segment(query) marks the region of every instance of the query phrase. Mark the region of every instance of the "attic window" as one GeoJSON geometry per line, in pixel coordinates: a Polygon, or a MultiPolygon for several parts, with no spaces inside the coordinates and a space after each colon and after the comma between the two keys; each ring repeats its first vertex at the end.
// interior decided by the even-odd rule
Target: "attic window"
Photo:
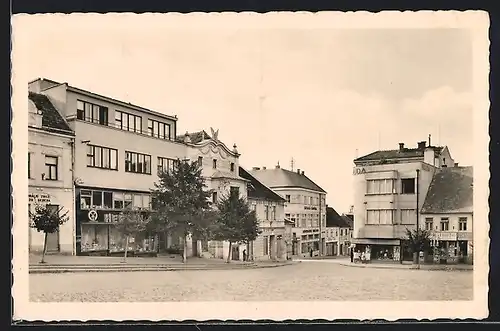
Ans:
{"type": "Polygon", "coordinates": [[[231,162],[230,165],[230,171],[233,172],[235,171],[235,163],[231,162]]]}
{"type": "Polygon", "coordinates": [[[217,169],[217,160],[215,159],[213,159],[213,169],[217,169]]]}

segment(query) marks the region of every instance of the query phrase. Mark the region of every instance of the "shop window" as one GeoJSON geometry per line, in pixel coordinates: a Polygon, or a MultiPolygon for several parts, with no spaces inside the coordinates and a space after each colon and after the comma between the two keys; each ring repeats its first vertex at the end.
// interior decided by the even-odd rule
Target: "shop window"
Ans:
{"type": "Polygon", "coordinates": [[[108,250],[108,225],[82,224],[81,227],[81,233],[82,237],[81,246],[81,250],[84,252],[95,251],[108,250]]]}
{"type": "Polygon", "coordinates": [[[95,208],[102,208],[103,202],[102,191],[92,191],[92,207],[95,208]]]}
{"type": "Polygon", "coordinates": [[[89,209],[91,206],[91,191],[87,190],[81,190],[80,193],[81,209],[89,209]]]}
{"type": "Polygon", "coordinates": [[[111,209],[113,208],[113,196],[112,192],[103,192],[103,199],[104,205],[103,203],[104,208],[111,209]]]}
{"type": "Polygon", "coordinates": [[[151,205],[151,199],[149,195],[144,195],[143,198],[143,208],[145,208],[149,209],[151,205]]]}
{"type": "Polygon", "coordinates": [[[415,194],[415,178],[408,178],[404,179],[401,179],[401,185],[402,183],[401,192],[403,194],[415,194]]]}
{"type": "Polygon", "coordinates": [[[114,203],[114,209],[123,209],[124,207],[124,194],[122,193],[115,192],[114,195],[113,199],[114,203]]]}
{"type": "Polygon", "coordinates": [[[132,194],[128,193],[125,193],[124,196],[124,206],[125,210],[127,208],[131,208],[132,206],[132,194]]]}
{"type": "Polygon", "coordinates": [[[142,208],[142,195],[138,194],[134,194],[133,197],[133,207],[136,208],[142,208]]]}

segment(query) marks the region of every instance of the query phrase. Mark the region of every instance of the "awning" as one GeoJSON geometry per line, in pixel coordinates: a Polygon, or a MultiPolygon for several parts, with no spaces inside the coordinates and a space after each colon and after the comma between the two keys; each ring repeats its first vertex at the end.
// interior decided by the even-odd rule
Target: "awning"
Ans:
{"type": "Polygon", "coordinates": [[[353,244],[375,245],[388,245],[399,246],[400,244],[400,240],[398,239],[379,239],[359,238],[353,238],[352,241],[353,244]]]}

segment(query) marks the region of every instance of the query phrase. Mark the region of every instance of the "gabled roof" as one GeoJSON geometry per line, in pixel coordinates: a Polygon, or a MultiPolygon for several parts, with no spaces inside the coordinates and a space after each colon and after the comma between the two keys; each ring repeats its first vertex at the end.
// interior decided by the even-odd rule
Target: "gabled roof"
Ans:
{"type": "Polygon", "coordinates": [[[354,215],[352,214],[342,214],[341,216],[346,223],[350,228],[353,228],[354,222],[354,215]]]}
{"type": "Polygon", "coordinates": [[[347,220],[339,214],[338,213],[334,208],[328,206],[326,209],[326,226],[329,227],[351,227],[347,220]]]}
{"type": "Polygon", "coordinates": [[[264,184],[243,168],[239,166],[239,176],[245,179],[249,180],[248,187],[248,198],[267,200],[279,202],[285,202],[286,200],[272,190],[264,184]]]}
{"type": "Polygon", "coordinates": [[[274,169],[261,169],[257,170],[255,169],[250,172],[255,177],[260,181],[272,189],[277,188],[303,188],[323,193],[327,193],[322,188],[315,183],[304,174],[295,172],[280,168],[276,168],[274,169]]]}
{"type": "MultiPolygon", "coordinates": [[[[397,149],[391,150],[382,150],[376,151],[361,157],[355,158],[354,162],[372,161],[383,160],[398,159],[419,158],[423,158],[425,149],[420,148],[405,148],[402,150],[397,149]]],[[[434,149],[434,152],[438,154],[444,149],[444,147],[438,146],[425,147],[434,149]]]]}
{"type": "Polygon", "coordinates": [[[37,110],[41,111],[42,117],[42,126],[44,130],[55,132],[59,132],[64,131],[63,133],[68,134],[73,134],[73,133],[67,122],[65,120],[54,106],[47,96],[39,93],[29,92],[28,98],[31,100],[37,109],[37,110]]]}
{"type": "Polygon", "coordinates": [[[184,137],[185,139],[186,134],[188,134],[191,141],[191,143],[195,144],[199,143],[204,140],[209,139],[211,139],[210,135],[207,134],[205,130],[201,130],[201,131],[194,132],[176,136],[176,141],[180,142],[184,142],[184,137]]]}
{"type": "Polygon", "coordinates": [[[421,212],[429,214],[436,213],[473,213],[473,167],[450,167],[448,168],[442,168],[434,175],[427,193],[421,212]]]}

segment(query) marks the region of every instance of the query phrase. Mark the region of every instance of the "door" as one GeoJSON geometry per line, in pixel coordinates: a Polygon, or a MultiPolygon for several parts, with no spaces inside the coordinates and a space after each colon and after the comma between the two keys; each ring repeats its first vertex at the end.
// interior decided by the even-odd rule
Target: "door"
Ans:
{"type": "MultiPolygon", "coordinates": [[[[47,234],[47,252],[59,252],[60,247],[59,242],[59,228],[56,232],[47,234]]],[[[59,206],[57,205],[47,205],[47,209],[53,212],[58,214],[59,210],[59,206]]]]}

